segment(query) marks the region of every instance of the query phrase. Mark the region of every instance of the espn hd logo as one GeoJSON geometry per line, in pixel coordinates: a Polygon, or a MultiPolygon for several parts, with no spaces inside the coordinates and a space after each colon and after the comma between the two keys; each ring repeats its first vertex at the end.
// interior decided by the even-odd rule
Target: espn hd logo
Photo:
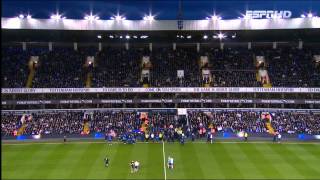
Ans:
{"type": "Polygon", "coordinates": [[[285,19],[286,18],[290,18],[292,16],[292,12],[287,10],[279,10],[281,11],[273,10],[247,10],[246,13],[246,17],[249,19],[261,19],[268,18],[266,19],[277,18],[281,18],[285,19]]]}

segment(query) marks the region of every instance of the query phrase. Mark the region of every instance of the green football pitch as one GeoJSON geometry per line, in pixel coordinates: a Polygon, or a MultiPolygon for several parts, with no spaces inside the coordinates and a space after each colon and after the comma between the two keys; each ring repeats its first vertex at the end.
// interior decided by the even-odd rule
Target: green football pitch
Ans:
{"type": "Polygon", "coordinates": [[[296,142],[276,144],[269,142],[217,142],[213,144],[208,144],[200,142],[190,143],[183,145],[176,143],[140,143],[132,145],[116,143],[111,145],[101,142],[70,142],[66,144],[60,143],[36,143],[2,144],[2,160],[1,164],[2,172],[1,179],[320,179],[320,143],[294,143],[296,142]],[[140,162],[141,166],[140,170],[136,173],[131,174],[129,164],[130,160],[136,160],[140,162]],[[168,156],[174,157],[175,166],[173,170],[168,169],[165,164],[168,156]],[[104,159],[107,155],[110,159],[110,166],[105,168],[104,159]]]}

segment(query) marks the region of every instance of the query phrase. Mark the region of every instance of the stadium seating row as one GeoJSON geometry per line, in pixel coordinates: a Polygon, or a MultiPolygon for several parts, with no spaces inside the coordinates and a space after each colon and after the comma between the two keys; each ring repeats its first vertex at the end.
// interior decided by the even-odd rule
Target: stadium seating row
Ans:
{"type": "MultiPolygon", "coordinates": [[[[13,136],[15,131],[24,126],[23,134],[28,135],[45,134],[49,135],[80,134],[83,132],[85,122],[89,122],[90,132],[95,132],[108,133],[111,131],[115,132],[118,136],[138,130],[142,130],[147,133],[154,133],[156,134],[161,132],[165,134],[169,131],[179,128],[188,136],[194,133],[195,137],[205,136],[205,132],[209,132],[212,127],[215,131],[232,132],[246,131],[252,133],[263,133],[267,132],[266,126],[260,112],[248,112],[226,111],[208,113],[202,112],[188,112],[187,117],[179,116],[165,112],[153,113],[144,118],[138,112],[101,112],[97,111],[91,114],[85,116],[83,112],[76,112],[36,113],[31,116],[25,117],[15,114],[2,114],[1,136],[13,136]]],[[[320,134],[320,114],[306,113],[302,114],[291,112],[277,112],[272,114],[272,119],[271,123],[275,131],[282,133],[295,133],[320,134]]]]}
{"type": "Polygon", "coordinates": [[[34,55],[39,56],[39,63],[35,69],[35,74],[33,78],[31,87],[40,88],[76,88],[89,86],[90,87],[141,87],[146,83],[153,87],[201,87],[209,83],[210,86],[221,87],[262,87],[261,83],[257,81],[256,76],[255,64],[253,58],[255,55],[263,55],[266,59],[265,67],[268,71],[271,83],[273,87],[320,87],[320,66],[313,61],[313,55],[320,54],[318,50],[288,48],[260,50],[232,49],[209,49],[204,52],[198,53],[194,50],[185,49],[181,48],[174,51],[166,48],[156,49],[151,53],[147,50],[139,49],[132,49],[128,50],[112,48],[106,48],[101,51],[97,51],[91,48],[83,48],[76,51],[66,48],[57,48],[52,51],[37,48],[24,51],[18,48],[7,47],[2,49],[2,81],[3,87],[12,88],[19,88],[26,87],[27,80],[31,70],[27,66],[30,56],[34,55]],[[141,60],[144,55],[150,56],[151,66],[149,79],[145,83],[141,78],[141,60]],[[201,70],[198,62],[201,55],[206,55],[209,59],[211,63],[205,68],[211,71],[210,83],[201,76],[201,70]],[[96,60],[94,66],[86,67],[84,65],[87,56],[94,56],[96,60]],[[180,78],[177,77],[177,70],[184,70],[184,77],[180,78]],[[89,84],[87,77],[88,73],[93,74],[89,84]]]}

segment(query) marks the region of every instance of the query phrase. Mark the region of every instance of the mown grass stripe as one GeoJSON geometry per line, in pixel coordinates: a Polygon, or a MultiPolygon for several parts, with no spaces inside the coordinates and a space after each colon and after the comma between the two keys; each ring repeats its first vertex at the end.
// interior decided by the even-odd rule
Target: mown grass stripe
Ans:
{"type": "MultiPolygon", "coordinates": [[[[33,179],[77,179],[81,178],[94,179],[163,179],[163,168],[162,145],[159,143],[141,143],[133,145],[115,143],[111,146],[104,143],[68,143],[64,145],[60,143],[58,144],[37,144],[18,146],[14,145],[8,146],[2,146],[2,178],[5,179],[29,179],[29,177],[33,179]],[[141,163],[141,171],[134,175],[130,173],[130,169],[128,164],[131,160],[139,160],[141,163]],[[92,160],[88,163],[79,163],[80,159],[84,159],[83,154],[87,151],[86,146],[91,150],[86,158],[92,160]],[[107,153],[110,158],[110,167],[105,169],[103,159],[107,153]],[[40,174],[34,174],[39,165],[44,167],[39,169],[40,174]],[[52,161],[45,159],[53,154],[52,161]],[[52,150],[56,152],[56,157],[54,157],[52,150]],[[59,146],[58,150],[54,150],[59,146]],[[55,164],[54,168],[51,164],[55,164]]],[[[165,143],[166,159],[169,155],[173,157],[175,161],[175,167],[172,171],[167,169],[167,179],[192,179],[196,178],[215,179],[241,179],[246,178],[259,179],[263,178],[276,179],[319,179],[319,170],[318,165],[320,160],[319,151],[320,146],[317,144],[304,144],[252,143],[216,143],[212,144],[198,143],[188,143],[182,146],[178,143],[165,143]],[[264,165],[267,172],[274,173],[271,175],[267,174],[261,175],[261,169],[264,165]],[[304,173],[309,173],[311,169],[315,174],[305,177],[304,173]],[[296,167],[292,165],[293,163],[302,164],[296,167]],[[243,164],[248,164],[245,168],[239,166],[243,164]],[[194,155],[198,160],[198,162],[193,161],[194,155]],[[194,174],[191,178],[189,174],[194,174]],[[278,151],[274,150],[278,147],[278,151]],[[299,172],[296,168],[300,168],[299,172]]]]}
{"type": "Polygon", "coordinates": [[[306,170],[307,169],[309,170],[304,172],[308,175],[307,177],[313,178],[318,177],[316,178],[320,178],[320,170],[319,166],[320,158],[320,151],[318,152],[318,156],[313,156],[313,154],[308,152],[308,150],[306,150],[311,148],[306,146],[291,145],[289,146],[284,146],[285,150],[290,152],[289,153],[288,155],[296,157],[298,161],[296,162],[298,163],[302,163],[298,165],[305,165],[303,166],[306,170]]]}
{"type": "Polygon", "coordinates": [[[102,144],[92,144],[86,151],[86,155],[85,153],[86,158],[87,159],[82,162],[86,168],[85,168],[84,172],[87,172],[85,173],[84,173],[82,178],[85,179],[90,177],[90,178],[92,177],[88,175],[94,171],[100,170],[103,171],[104,165],[104,161],[105,155],[100,155],[104,153],[106,153],[106,149],[103,147],[106,147],[102,144]],[[97,166],[94,166],[95,162],[97,162],[97,161],[101,162],[97,166]]]}
{"type": "Polygon", "coordinates": [[[109,173],[107,175],[107,179],[127,179],[127,177],[130,177],[130,170],[129,163],[132,158],[132,153],[134,145],[123,144],[119,144],[119,145],[115,154],[112,158],[112,166],[108,167],[111,169],[108,169],[109,173]]]}
{"type": "Polygon", "coordinates": [[[165,143],[165,148],[166,158],[165,156],[166,163],[169,156],[172,156],[170,157],[174,158],[174,169],[168,169],[166,165],[167,171],[166,170],[167,175],[167,179],[174,179],[185,178],[186,176],[185,172],[184,171],[184,159],[182,159],[182,155],[180,152],[180,151],[177,146],[180,146],[180,144],[169,143],[165,143]]]}
{"type": "Polygon", "coordinates": [[[226,149],[225,145],[221,144],[215,144],[209,149],[211,149],[211,153],[213,157],[215,157],[221,168],[223,174],[225,175],[226,179],[240,179],[244,178],[241,172],[238,167],[234,164],[233,160],[230,156],[226,149]]]}
{"type": "Polygon", "coordinates": [[[46,179],[50,174],[58,165],[60,161],[67,157],[68,153],[68,149],[67,148],[63,148],[64,144],[59,144],[61,145],[52,146],[44,145],[42,148],[41,154],[40,154],[32,161],[37,163],[37,166],[32,168],[32,173],[28,176],[31,180],[33,178],[40,179],[46,179]]]}
{"type": "Polygon", "coordinates": [[[211,150],[212,147],[210,147],[215,145],[213,144],[197,144],[195,145],[196,153],[197,154],[195,154],[198,158],[200,162],[200,166],[202,167],[203,174],[205,179],[213,179],[211,178],[220,179],[225,179],[225,175],[223,174],[220,166],[219,163],[215,157],[215,156],[212,155],[211,150]]]}
{"type": "MultiPolygon", "coordinates": [[[[146,172],[144,177],[147,179],[164,179],[163,161],[162,148],[162,144],[153,144],[150,146],[146,146],[148,147],[147,149],[146,164],[147,162],[146,167],[143,167],[143,169],[146,168],[146,172]],[[155,172],[154,171],[155,169],[159,170],[155,172]]],[[[144,154],[142,151],[142,155],[144,154]]]]}
{"type": "Polygon", "coordinates": [[[81,147],[78,145],[79,148],[83,148],[82,149],[79,153],[74,165],[70,167],[70,171],[68,177],[69,178],[85,179],[88,175],[88,173],[93,166],[92,165],[94,161],[98,158],[100,158],[96,155],[99,154],[99,148],[96,148],[100,145],[97,146],[97,144],[90,144],[92,145],[86,144],[88,145],[81,146],[81,147]]]}
{"type": "Polygon", "coordinates": [[[17,146],[9,148],[7,147],[2,147],[2,150],[4,150],[3,154],[2,152],[1,169],[1,179],[26,179],[31,172],[30,169],[31,171],[32,166],[34,166],[34,162],[33,160],[37,158],[39,152],[41,154],[41,150],[44,145],[30,145],[28,146],[20,146],[22,147],[17,146]]]}
{"type": "Polygon", "coordinates": [[[234,144],[228,147],[227,150],[229,152],[230,156],[233,160],[235,164],[239,169],[242,172],[251,172],[249,173],[242,173],[245,179],[252,179],[265,178],[264,173],[260,171],[259,170],[250,159],[252,158],[246,154],[241,148],[246,146],[249,144],[234,144]]]}
{"type": "Polygon", "coordinates": [[[146,155],[148,154],[146,154],[148,150],[152,144],[144,144],[141,146],[136,146],[132,144],[128,144],[129,148],[133,148],[132,149],[130,156],[128,156],[127,160],[123,162],[123,163],[127,164],[128,170],[127,174],[126,179],[143,179],[145,178],[145,174],[148,167],[147,168],[148,161],[146,155]],[[134,173],[130,173],[130,168],[129,163],[132,161],[139,161],[140,163],[140,168],[138,172],[134,173]]]}
{"type": "Polygon", "coordinates": [[[66,155],[65,157],[60,159],[56,166],[49,174],[47,178],[50,179],[67,179],[72,167],[76,164],[76,160],[78,159],[78,151],[80,151],[79,145],[73,144],[61,144],[61,153],[64,153],[64,151],[68,152],[64,154],[66,155]]]}
{"type": "Polygon", "coordinates": [[[274,161],[273,163],[268,157],[266,157],[264,153],[260,152],[256,146],[260,146],[261,145],[249,144],[239,144],[239,146],[238,146],[243,153],[246,154],[247,158],[256,168],[263,177],[255,177],[257,178],[270,179],[268,178],[275,179],[279,179],[283,178],[278,169],[276,169],[273,165],[274,161]]]}
{"type": "MultiPolygon", "coordinates": [[[[288,163],[283,156],[286,156],[286,154],[280,153],[276,151],[275,152],[274,146],[275,146],[279,145],[274,143],[272,144],[261,144],[256,146],[256,147],[261,153],[265,155],[265,158],[269,158],[272,163],[273,161],[272,166],[279,170],[279,171],[282,175],[284,179],[303,179],[304,177],[289,164],[288,163]]],[[[269,168],[267,167],[266,167],[267,169],[269,168]]]]}
{"type": "Polygon", "coordinates": [[[80,145],[74,146],[74,151],[71,156],[68,157],[68,166],[65,167],[67,167],[69,171],[67,173],[66,178],[68,178],[75,179],[73,178],[80,179],[84,179],[86,176],[87,178],[87,168],[88,168],[87,164],[88,162],[90,163],[91,162],[90,158],[97,158],[95,157],[90,157],[88,153],[90,153],[92,145],[88,144],[82,144],[84,145],[80,145]]]}
{"type": "MultiPolygon", "coordinates": [[[[273,148],[273,150],[279,154],[287,163],[289,165],[293,167],[296,172],[300,172],[298,173],[303,176],[303,178],[307,179],[312,178],[310,179],[319,178],[319,174],[308,166],[304,161],[299,158],[299,155],[296,154],[287,149],[288,148],[284,145],[280,144],[274,144],[272,145],[268,144],[268,146],[273,148]]],[[[288,174],[290,174],[289,171],[288,174]]],[[[298,178],[297,176],[296,178],[298,178]]]]}
{"type": "Polygon", "coordinates": [[[186,176],[184,177],[187,179],[203,179],[204,177],[203,172],[201,167],[202,165],[196,155],[196,153],[198,153],[195,149],[195,145],[190,143],[191,144],[179,145],[178,144],[178,148],[180,152],[181,156],[181,157],[184,161],[180,162],[182,163],[183,170],[186,176]]]}
{"type": "Polygon", "coordinates": [[[90,179],[103,179],[107,178],[109,173],[110,173],[110,167],[113,166],[114,160],[113,156],[114,157],[116,153],[118,148],[118,144],[98,144],[101,146],[99,147],[100,151],[98,155],[96,155],[100,158],[96,158],[96,159],[91,166],[95,167],[88,172],[88,177],[90,177],[90,179]],[[109,167],[105,167],[105,165],[104,158],[107,156],[109,159],[109,167]]]}
{"type": "Polygon", "coordinates": [[[306,161],[311,162],[318,161],[319,163],[320,157],[320,147],[313,148],[315,147],[312,145],[291,145],[286,147],[297,154],[300,154],[300,157],[304,159],[306,161]]]}

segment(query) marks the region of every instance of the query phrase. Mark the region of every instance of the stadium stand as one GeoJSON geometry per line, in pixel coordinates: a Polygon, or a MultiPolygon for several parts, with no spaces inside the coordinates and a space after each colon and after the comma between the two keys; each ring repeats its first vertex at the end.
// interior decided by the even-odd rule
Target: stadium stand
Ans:
{"type": "MultiPolygon", "coordinates": [[[[198,61],[201,55],[205,54],[209,57],[210,65],[208,68],[211,72],[213,80],[210,85],[216,87],[261,87],[262,83],[257,81],[253,58],[257,54],[266,56],[266,65],[273,87],[319,87],[320,77],[320,73],[319,69],[312,60],[313,55],[319,54],[319,50],[287,48],[257,50],[235,49],[228,48],[223,50],[217,49],[212,49],[198,54],[195,50],[182,48],[175,51],[166,48],[155,49],[151,54],[150,85],[152,87],[203,87],[204,85],[198,61]],[[177,78],[177,70],[184,70],[185,78],[177,78]]],[[[9,48],[2,49],[3,58],[2,77],[3,87],[13,88],[26,87],[28,74],[27,62],[31,55],[38,55],[40,60],[39,66],[35,71],[35,75],[33,79],[32,87],[39,88],[77,88],[86,86],[86,73],[92,72],[92,87],[142,87],[143,84],[140,78],[141,67],[140,67],[142,56],[150,53],[144,50],[135,49],[129,50],[113,48],[106,48],[100,52],[93,48],[81,48],[77,51],[66,48],[56,48],[52,51],[40,49],[34,49],[23,51],[18,48],[9,48]],[[96,56],[96,67],[88,68],[83,67],[87,56],[96,56]]]]}
{"type": "MultiPolygon", "coordinates": [[[[261,117],[261,112],[252,111],[244,112],[227,110],[229,111],[210,112],[194,111],[190,111],[186,117],[178,116],[168,112],[161,112],[149,114],[148,118],[147,127],[142,133],[153,133],[157,134],[164,131],[165,136],[168,131],[174,130],[177,134],[177,128],[181,128],[184,133],[189,137],[193,131],[198,138],[202,137],[213,128],[217,131],[226,132],[235,132],[246,131],[252,133],[266,133],[267,129],[261,117]]],[[[55,113],[32,113],[32,119],[24,122],[26,126],[22,134],[29,135],[41,134],[46,135],[79,134],[83,131],[84,117],[84,112],[59,112],[55,113]]],[[[109,111],[105,112],[95,111],[89,115],[90,132],[107,133],[113,130],[119,137],[130,132],[140,132],[142,125],[145,121],[141,119],[140,114],[136,112],[115,112],[109,111]]],[[[316,134],[320,134],[320,114],[307,113],[287,112],[273,112],[272,127],[278,132],[286,134],[295,133],[316,134]]],[[[6,113],[1,115],[2,136],[13,136],[14,132],[21,124],[21,119],[22,115],[11,113],[6,113]]]]}

